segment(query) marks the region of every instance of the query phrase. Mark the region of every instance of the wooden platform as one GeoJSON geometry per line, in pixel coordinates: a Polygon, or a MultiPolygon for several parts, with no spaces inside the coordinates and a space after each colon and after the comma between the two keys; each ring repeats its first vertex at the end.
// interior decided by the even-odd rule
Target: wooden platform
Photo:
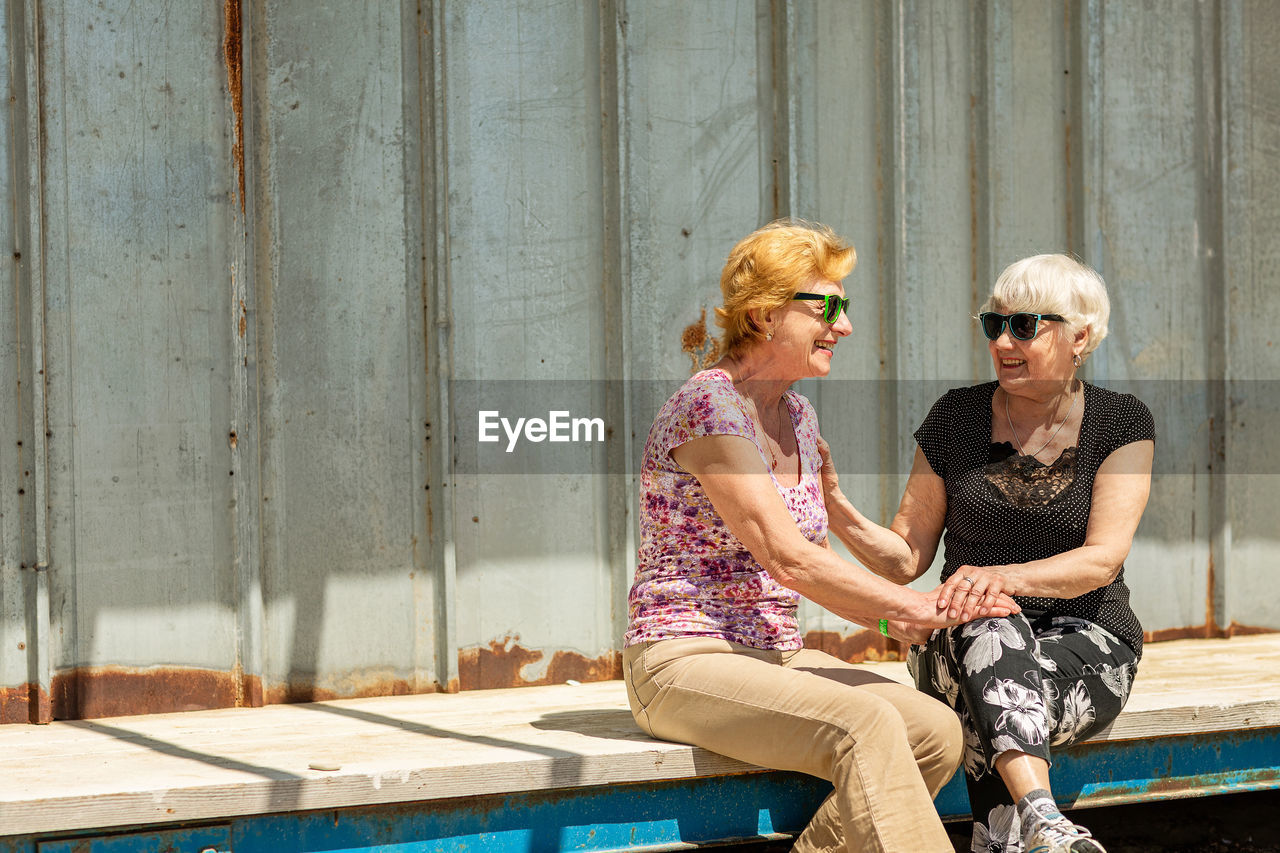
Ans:
{"type": "MultiPolygon", "coordinates": [[[[759,770],[699,749],[648,739],[633,724],[620,681],[575,685],[384,698],[57,723],[47,726],[0,726],[0,837],[228,819],[235,816],[360,807],[382,804],[716,777],[759,770]]],[[[1176,641],[1148,646],[1127,711],[1093,742],[1103,744],[1280,729],[1280,634],[1223,640],[1176,641]]],[[[874,670],[907,683],[905,664],[874,664],[874,670]]]]}

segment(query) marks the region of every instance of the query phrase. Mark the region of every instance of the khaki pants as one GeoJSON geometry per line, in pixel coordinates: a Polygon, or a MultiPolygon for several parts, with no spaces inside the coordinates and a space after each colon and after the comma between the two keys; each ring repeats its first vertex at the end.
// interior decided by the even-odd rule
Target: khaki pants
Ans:
{"type": "Polygon", "coordinates": [[[878,853],[952,853],[953,849],[931,800],[958,768],[962,755],[962,733],[956,714],[943,704],[914,690],[818,651],[806,650],[787,652],[759,650],[713,638],[682,638],[635,645],[624,650],[624,672],[631,709],[639,726],[656,738],[696,745],[739,760],[766,767],[809,773],[832,782],[834,789],[795,844],[797,851],[864,851],[878,853]]]}

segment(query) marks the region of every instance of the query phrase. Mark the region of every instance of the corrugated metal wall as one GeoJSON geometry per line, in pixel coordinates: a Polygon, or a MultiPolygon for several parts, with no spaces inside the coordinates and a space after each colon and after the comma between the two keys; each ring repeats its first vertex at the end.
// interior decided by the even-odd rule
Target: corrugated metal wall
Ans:
{"type": "MultiPolygon", "coordinates": [[[[62,4],[9,0],[2,26],[11,109],[1,114],[0,219],[15,261],[2,267],[0,366],[12,392],[0,415],[0,718],[7,721],[615,677],[634,547],[634,465],[653,411],[705,349],[696,323],[716,301],[718,270],[735,239],[780,214],[823,220],[854,240],[861,262],[848,282],[855,327],[828,381],[807,384],[855,499],[883,520],[896,508],[915,426],[941,389],[990,377],[985,347],[969,319],[999,269],[1029,252],[1071,250],[1102,271],[1113,291],[1113,330],[1086,373],[1142,395],[1156,411],[1162,438],[1155,489],[1127,570],[1144,625],[1158,637],[1280,627],[1275,596],[1280,450],[1275,437],[1280,199],[1280,22],[1264,0],[878,2],[438,0],[434,3],[190,2],[62,4]],[[557,407],[606,421],[606,440],[566,446],[480,444],[478,411],[504,408],[503,416],[544,416],[557,407]]],[[[804,612],[810,642],[850,657],[892,651],[814,607],[804,612]]]]}

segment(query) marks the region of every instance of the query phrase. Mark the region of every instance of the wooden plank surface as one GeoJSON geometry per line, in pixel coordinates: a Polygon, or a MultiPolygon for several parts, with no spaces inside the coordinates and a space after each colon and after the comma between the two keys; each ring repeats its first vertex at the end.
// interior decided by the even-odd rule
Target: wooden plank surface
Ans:
{"type": "MultiPolygon", "coordinates": [[[[646,738],[632,722],[621,681],[574,685],[392,697],[55,723],[48,726],[0,726],[0,835],[200,819],[251,814],[750,772],[757,769],[705,751],[646,738]]],[[[1222,640],[1176,641],[1149,646],[1126,713],[1099,739],[1122,739],[1280,726],[1280,634],[1222,640]]],[[[870,664],[875,671],[907,683],[904,663],[870,664]]]]}

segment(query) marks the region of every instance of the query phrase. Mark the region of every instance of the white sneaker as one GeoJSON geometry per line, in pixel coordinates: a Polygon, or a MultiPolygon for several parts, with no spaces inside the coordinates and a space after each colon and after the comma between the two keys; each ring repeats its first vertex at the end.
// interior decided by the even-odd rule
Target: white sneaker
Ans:
{"type": "Polygon", "coordinates": [[[1043,818],[1023,827],[1023,848],[1026,853],[1106,853],[1105,849],[1094,839],[1088,830],[1073,823],[1058,811],[1044,812],[1036,810],[1043,818]]]}

